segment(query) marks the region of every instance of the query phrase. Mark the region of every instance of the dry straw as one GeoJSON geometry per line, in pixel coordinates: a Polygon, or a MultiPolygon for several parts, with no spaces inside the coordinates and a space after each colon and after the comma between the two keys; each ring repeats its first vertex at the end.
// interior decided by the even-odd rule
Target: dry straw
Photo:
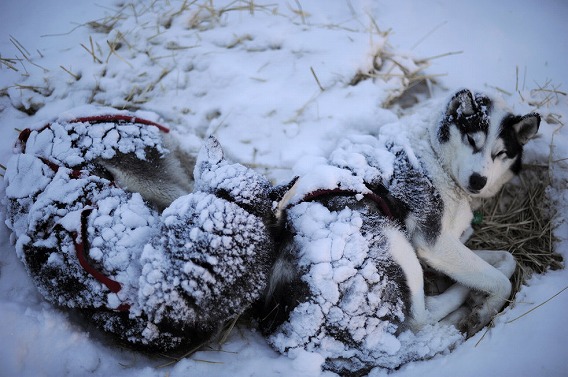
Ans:
{"type": "Polygon", "coordinates": [[[550,201],[547,196],[547,188],[550,183],[548,166],[536,165],[530,165],[525,167],[518,180],[505,186],[496,197],[484,201],[479,211],[482,217],[481,223],[474,226],[474,233],[466,245],[472,249],[505,250],[510,251],[517,261],[517,268],[512,278],[513,284],[512,298],[533,273],[542,273],[550,269],[559,269],[563,267],[562,257],[554,251],[554,241],[552,220],[555,214],[554,209],[549,206],[550,201]]]}
{"type": "MultiPolygon", "coordinates": [[[[400,88],[392,91],[386,100],[382,103],[382,107],[387,108],[391,108],[397,106],[403,108],[407,108],[416,104],[420,100],[415,96],[418,94],[429,94],[431,86],[435,84],[438,77],[443,76],[443,74],[426,74],[425,71],[431,64],[432,60],[443,57],[462,53],[461,51],[449,52],[441,55],[418,59],[410,56],[405,56],[393,53],[387,43],[385,46],[381,46],[374,55],[372,68],[367,71],[358,71],[350,81],[348,85],[356,85],[364,80],[371,79],[379,79],[386,82],[393,80],[398,80],[400,88]]],[[[389,33],[380,33],[386,38],[389,33]]]]}

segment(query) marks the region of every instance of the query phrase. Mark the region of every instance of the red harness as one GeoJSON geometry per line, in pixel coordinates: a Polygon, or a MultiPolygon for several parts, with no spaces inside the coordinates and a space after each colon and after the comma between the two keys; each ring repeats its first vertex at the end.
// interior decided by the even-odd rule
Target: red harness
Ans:
{"type": "MultiPolygon", "coordinates": [[[[121,284],[105,275],[90,264],[88,260],[85,244],[88,236],[88,218],[93,209],[91,208],[84,208],[81,213],[81,234],[80,241],[77,233],[73,231],[71,235],[74,241],[75,254],[81,267],[91,276],[104,285],[113,293],[118,293],[122,288],[121,284]]],[[[125,115],[102,115],[97,116],[77,118],[67,123],[86,123],[95,124],[109,122],[118,124],[133,123],[154,126],[164,133],[170,132],[169,128],[148,120],[136,117],[125,115]]],[[[18,139],[23,153],[25,152],[26,143],[32,133],[31,129],[28,128],[20,132],[18,139]]],[[[55,172],[57,172],[61,166],[43,157],[39,157],[42,162],[55,172]]],[[[73,169],[69,175],[72,178],[76,179],[89,173],[87,172],[73,169]]],[[[114,310],[121,311],[128,311],[131,305],[127,304],[122,304],[114,310]]],[[[50,127],[51,123],[48,124],[36,131],[40,132],[50,127]]]]}
{"type": "Polygon", "coordinates": [[[363,197],[372,201],[377,205],[382,214],[391,220],[396,221],[396,217],[392,213],[391,209],[388,203],[382,196],[372,192],[362,194],[358,192],[350,190],[346,190],[338,188],[333,189],[319,189],[309,193],[304,197],[302,201],[313,201],[323,196],[329,195],[344,196],[350,196],[363,195],[363,197]]]}
{"type": "MultiPolygon", "coordinates": [[[[105,123],[105,122],[121,124],[128,123],[136,123],[146,125],[154,126],[164,133],[169,133],[170,129],[157,123],[144,119],[133,116],[116,114],[118,115],[103,115],[77,118],[66,122],[67,123],[87,123],[94,124],[105,123]]],[[[23,154],[25,151],[25,145],[33,130],[27,128],[20,132],[18,139],[22,149],[23,154]]],[[[40,132],[52,126],[50,122],[44,126],[34,131],[40,132]]]]}

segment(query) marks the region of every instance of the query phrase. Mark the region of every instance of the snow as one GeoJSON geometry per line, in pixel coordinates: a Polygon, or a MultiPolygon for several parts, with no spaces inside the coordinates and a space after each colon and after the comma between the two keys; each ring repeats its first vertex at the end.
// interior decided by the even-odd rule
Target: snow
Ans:
{"type": "MultiPolygon", "coordinates": [[[[427,111],[438,111],[437,104],[451,92],[465,86],[502,96],[517,114],[525,114],[538,108],[543,118],[539,138],[528,143],[525,155],[528,162],[554,161],[549,195],[558,211],[555,221],[556,249],[568,258],[567,181],[568,130],[554,120],[567,121],[568,97],[549,90],[565,91],[568,75],[565,66],[568,5],[563,0],[490,2],[416,1],[289,2],[275,1],[265,8],[226,11],[221,17],[205,9],[176,15],[183,2],[159,3],[126,7],[112,32],[96,31],[81,25],[94,19],[101,21],[117,13],[112,0],[89,3],[60,0],[48,2],[31,1],[2,4],[0,15],[0,51],[2,59],[29,56],[13,63],[16,70],[0,65],[0,162],[7,164],[18,134],[13,129],[39,128],[52,120],[99,114],[94,105],[124,107],[135,103],[139,116],[168,125],[184,149],[196,152],[210,134],[215,135],[230,158],[251,166],[277,184],[323,165],[330,152],[344,145],[332,157],[335,162],[364,167],[348,149],[349,141],[368,139],[380,126],[397,121],[399,113],[379,107],[405,83],[396,74],[389,80],[364,80],[353,86],[347,85],[358,71],[366,72],[373,67],[373,53],[386,45],[408,70],[416,64],[412,59],[461,52],[432,60],[426,74],[445,74],[437,79],[450,91],[433,88],[434,101],[421,105],[427,111]],[[92,38],[100,64],[87,52],[92,38]],[[393,28],[388,37],[376,33],[373,21],[383,31],[393,28]],[[123,45],[112,53],[106,41],[123,45]],[[305,14],[294,12],[300,4],[305,14]],[[60,66],[81,78],[76,79],[60,66]]],[[[76,375],[150,376],[167,375],[249,376],[262,375],[332,376],[332,372],[321,372],[322,356],[299,349],[284,357],[273,350],[259,333],[244,327],[232,331],[226,342],[162,368],[170,359],[154,358],[118,347],[71,315],[54,308],[43,299],[18,258],[8,230],[2,226],[0,240],[0,338],[0,375],[45,376],[76,375]]],[[[410,362],[391,374],[397,376],[566,375],[568,329],[564,324],[568,312],[567,271],[563,270],[533,276],[517,295],[516,302],[495,319],[495,327],[430,360],[410,362]]],[[[248,180],[227,182],[227,187],[240,187],[236,197],[246,203],[254,198],[243,189],[265,187],[262,182],[245,183],[256,175],[229,164],[202,178],[214,186],[224,183],[219,177],[246,175],[248,180]]],[[[27,190],[5,194],[22,197],[41,191],[51,179],[49,170],[38,172],[37,160],[19,161],[19,166],[30,171],[16,186],[27,190]]],[[[349,228],[337,229],[327,260],[345,257],[341,236],[349,228]]],[[[303,182],[306,191],[338,172],[325,171],[303,182]]],[[[161,266],[151,244],[139,251],[148,265],[161,266]]],[[[128,216],[122,226],[144,227],[148,224],[125,207],[128,216]]],[[[126,248],[133,243],[120,228],[113,227],[114,234],[101,233],[101,238],[112,239],[120,234],[126,248]]],[[[104,141],[80,145],[92,153],[104,153],[104,141]]],[[[71,212],[59,221],[71,230],[78,214],[71,212]]],[[[334,280],[348,279],[353,271],[348,268],[334,271],[334,280]]],[[[77,155],[60,145],[60,161],[77,155]]],[[[126,203],[107,202],[106,213],[126,203]]],[[[147,281],[155,281],[156,268],[148,268],[147,281]]],[[[99,219],[103,223],[105,207],[99,203],[99,219]]],[[[166,222],[172,226],[184,218],[175,216],[166,222]]],[[[388,372],[376,368],[370,375],[381,376],[388,372]]],[[[385,72],[398,69],[385,60],[385,72]]],[[[109,297],[109,305],[118,305],[119,297],[109,297]]],[[[387,155],[375,157],[389,166],[387,155]]],[[[319,224],[311,223],[312,231],[318,231],[319,224]]],[[[151,293],[150,285],[141,292],[151,293]]]]}

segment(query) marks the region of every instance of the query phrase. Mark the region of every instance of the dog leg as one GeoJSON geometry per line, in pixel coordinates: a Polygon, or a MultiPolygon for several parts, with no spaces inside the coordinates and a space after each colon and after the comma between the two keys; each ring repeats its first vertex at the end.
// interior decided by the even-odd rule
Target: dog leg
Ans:
{"type": "Polygon", "coordinates": [[[404,271],[411,294],[411,310],[412,316],[411,327],[418,329],[427,324],[432,324],[438,322],[459,308],[466,301],[471,289],[461,284],[455,284],[439,295],[433,296],[425,296],[424,292],[423,271],[417,258],[414,249],[402,234],[396,228],[388,228],[383,231],[391,243],[391,254],[404,271]]]}
{"type": "Polygon", "coordinates": [[[516,262],[512,254],[506,251],[498,250],[473,250],[473,252],[484,260],[491,265],[496,268],[509,278],[512,276],[516,268],[516,262]]]}
{"type": "Polygon", "coordinates": [[[452,325],[456,327],[467,318],[471,311],[470,309],[464,306],[462,306],[450,314],[440,321],[441,324],[446,325],[452,325]]]}
{"type": "MultiPolygon", "coordinates": [[[[516,262],[513,256],[509,252],[503,251],[481,250],[475,250],[474,253],[479,256],[501,272],[510,279],[516,268],[516,262]]],[[[481,307],[487,298],[487,295],[483,292],[473,292],[469,296],[468,301],[470,299],[469,306],[474,312],[476,308],[481,307]]],[[[458,326],[461,328],[468,328],[468,319],[464,318],[458,326]]]]}
{"type": "MultiPolygon", "coordinates": [[[[443,320],[444,323],[457,325],[465,318],[468,311],[464,308],[460,308],[469,296],[471,289],[457,282],[441,294],[434,296],[426,296],[426,308],[430,314],[430,318],[434,323],[443,320]]],[[[491,265],[496,268],[509,278],[511,277],[516,267],[516,263],[514,258],[508,251],[478,250],[474,250],[473,252],[491,265]]]]}
{"type": "MultiPolygon", "coordinates": [[[[458,238],[442,235],[432,247],[418,247],[417,251],[420,258],[430,266],[452,278],[462,285],[488,294],[486,301],[480,306],[475,308],[462,325],[470,337],[486,325],[503,306],[508,298],[511,291],[511,284],[508,277],[499,269],[494,267],[480,256],[473,252],[461,243],[458,238]]],[[[494,262],[505,270],[509,262],[494,262]]],[[[492,260],[496,258],[483,252],[479,254],[492,260]]]]}
{"type": "Polygon", "coordinates": [[[470,288],[458,283],[456,283],[437,296],[426,296],[426,308],[430,315],[430,319],[432,323],[438,322],[461,307],[468,297],[471,290],[470,288]]]}
{"type": "Polygon", "coordinates": [[[431,323],[430,316],[425,307],[424,280],[422,267],[411,244],[400,230],[394,227],[386,227],[383,231],[390,244],[390,251],[393,258],[403,270],[410,293],[410,304],[411,310],[409,322],[410,327],[417,330],[426,324],[431,323]]]}

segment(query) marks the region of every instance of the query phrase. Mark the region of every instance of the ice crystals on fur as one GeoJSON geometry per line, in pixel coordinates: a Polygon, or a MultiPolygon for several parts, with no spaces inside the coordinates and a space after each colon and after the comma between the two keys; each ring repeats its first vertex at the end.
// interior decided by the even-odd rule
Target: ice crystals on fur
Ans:
{"type": "MultiPolygon", "coordinates": [[[[63,307],[76,309],[95,325],[125,342],[149,351],[167,352],[179,348],[192,348],[214,337],[227,322],[234,319],[247,310],[265,288],[273,249],[267,214],[272,204],[268,198],[270,185],[266,179],[241,165],[226,160],[219,144],[214,138],[208,140],[195,166],[196,191],[180,197],[161,213],[137,192],[130,192],[121,187],[104,168],[104,162],[114,158],[122,170],[130,166],[119,161],[126,156],[139,160],[164,158],[172,155],[164,145],[164,138],[156,127],[125,121],[81,122],[59,119],[43,127],[21,134],[19,151],[10,159],[5,176],[6,188],[7,223],[15,235],[17,251],[42,294],[49,302],[63,307]]],[[[141,171],[126,171],[134,176],[141,171]]]]}
{"type": "Polygon", "coordinates": [[[429,325],[416,332],[411,331],[406,324],[410,310],[407,298],[408,292],[403,271],[393,256],[398,240],[390,235],[390,229],[404,233],[404,223],[391,220],[360,195],[384,189],[392,196],[389,200],[404,214],[412,207],[416,227],[439,227],[440,219],[431,214],[429,208],[441,206],[440,197],[427,177],[421,161],[415,156],[404,131],[393,128],[392,133],[386,132],[379,138],[371,136],[351,136],[342,141],[327,160],[301,175],[287,204],[286,218],[292,237],[292,247],[287,249],[295,263],[299,278],[306,288],[298,291],[297,283],[293,281],[285,289],[298,303],[290,309],[289,317],[270,335],[269,341],[279,352],[291,352],[302,348],[325,356],[325,367],[338,372],[361,374],[377,366],[393,369],[408,361],[428,358],[443,352],[462,341],[462,337],[454,326],[429,325]],[[323,196],[317,201],[302,201],[304,197],[317,190],[332,190],[337,188],[359,194],[352,196],[323,196]]]}

